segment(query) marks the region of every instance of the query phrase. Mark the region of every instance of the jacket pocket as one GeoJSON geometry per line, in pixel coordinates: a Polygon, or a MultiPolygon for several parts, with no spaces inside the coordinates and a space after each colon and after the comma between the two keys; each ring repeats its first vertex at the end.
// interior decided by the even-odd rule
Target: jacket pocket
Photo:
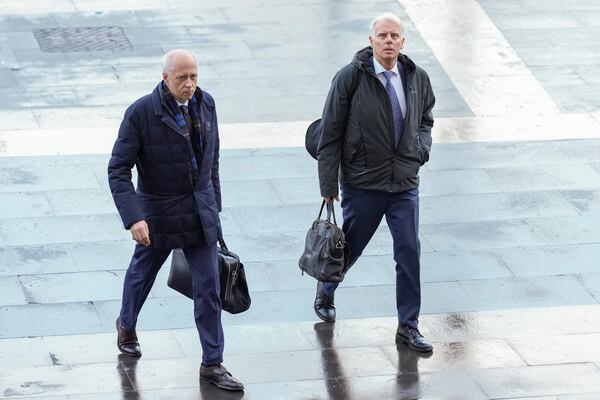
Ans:
{"type": "Polygon", "coordinates": [[[367,167],[366,153],[360,125],[353,121],[348,121],[349,125],[344,140],[344,159],[345,163],[354,170],[364,171],[367,167]]]}
{"type": "Polygon", "coordinates": [[[361,137],[355,145],[351,155],[350,163],[354,165],[361,165],[365,167],[366,167],[366,156],[364,148],[364,143],[361,137]]]}

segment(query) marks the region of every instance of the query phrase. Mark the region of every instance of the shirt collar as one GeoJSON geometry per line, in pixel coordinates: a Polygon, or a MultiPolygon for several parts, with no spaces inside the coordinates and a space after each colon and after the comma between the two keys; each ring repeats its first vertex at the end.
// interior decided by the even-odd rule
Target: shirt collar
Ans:
{"type": "Polygon", "coordinates": [[[183,103],[178,101],[179,100],[175,99],[179,108],[181,106],[183,105],[188,106],[189,100],[187,100],[184,102],[183,103]]]}
{"type": "MultiPolygon", "coordinates": [[[[374,70],[377,76],[378,75],[386,71],[388,71],[375,59],[377,58],[373,57],[373,60],[374,70]]],[[[397,62],[394,66],[390,71],[394,72],[398,77],[399,73],[397,62]]]]}

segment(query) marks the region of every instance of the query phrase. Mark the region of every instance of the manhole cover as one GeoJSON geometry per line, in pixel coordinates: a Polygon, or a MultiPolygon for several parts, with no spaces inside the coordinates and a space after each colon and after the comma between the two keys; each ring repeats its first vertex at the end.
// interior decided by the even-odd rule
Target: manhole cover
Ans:
{"type": "Polygon", "coordinates": [[[74,52],[85,51],[118,50],[125,50],[132,49],[132,46],[124,33],[122,28],[118,26],[106,26],[102,27],[83,27],[34,29],[33,33],[39,44],[42,51],[47,52],[74,52]]]}

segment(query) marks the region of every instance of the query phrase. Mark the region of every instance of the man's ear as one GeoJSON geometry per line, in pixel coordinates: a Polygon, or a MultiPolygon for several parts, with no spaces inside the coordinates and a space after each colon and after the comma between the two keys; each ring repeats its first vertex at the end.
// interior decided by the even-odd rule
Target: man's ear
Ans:
{"type": "Polygon", "coordinates": [[[369,36],[369,42],[372,47],[373,44],[373,40],[372,36],[369,36]]]}

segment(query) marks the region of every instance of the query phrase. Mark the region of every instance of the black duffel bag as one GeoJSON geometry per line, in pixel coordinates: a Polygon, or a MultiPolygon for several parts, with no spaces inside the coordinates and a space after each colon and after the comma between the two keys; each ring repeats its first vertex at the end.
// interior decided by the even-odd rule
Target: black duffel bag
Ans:
{"type": "MultiPolygon", "coordinates": [[[[232,314],[236,314],[248,310],[251,304],[251,300],[244,271],[244,267],[236,253],[229,251],[223,239],[219,239],[218,262],[220,278],[220,297],[222,305],[222,309],[232,314]]],[[[172,256],[171,268],[167,283],[168,286],[193,300],[192,287],[192,277],[189,265],[182,249],[174,249],[172,256]]]]}
{"type": "Polygon", "coordinates": [[[305,244],[305,249],[299,260],[299,266],[302,271],[322,282],[341,282],[344,278],[347,268],[347,254],[348,252],[345,240],[345,236],[341,228],[337,226],[333,204],[333,202],[328,203],[323,200],[318,217],[313,223],[307,234],[305,244]],[[321,216],[326,203],[327,204],[327,219],[322,221],[321,216]]]}

